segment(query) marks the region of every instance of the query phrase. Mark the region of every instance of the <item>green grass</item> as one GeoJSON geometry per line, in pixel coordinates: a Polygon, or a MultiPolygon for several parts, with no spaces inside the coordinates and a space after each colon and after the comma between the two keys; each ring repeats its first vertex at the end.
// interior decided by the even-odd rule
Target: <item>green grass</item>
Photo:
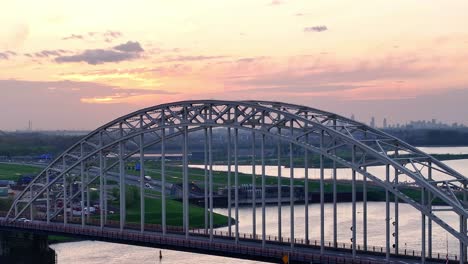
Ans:
{"type": "Polygon", "coordinates": [[[18,179],[21,175],[28,174],[32,174],[36,175],[43,169],[36,167],[27,165],[13,164],[0,163],[0,179],[3,180],[18,180],[18,179]]]}
{"type": "MultiPolygon", "coordinates": [[[[166,200],[166,224],[172,226],[182,226],[183,208],[182,203],[174,200],[166,200]]],[[[161,224],[161,199],[151,198],[145,198],[145,223],[150,224],[161,224]]],[[[204,209],[194,205],[190,205],[189,210],[189,216],[190,227],[197,228],[204,226],[204,209]]],[[[140,223],[140,203],[139,200],[127,207],[126,221],[133,223],[140,223]]],[[[214,213],[213,216],[215,226],[223,226],[227,225],[228,219],[226,216],[214,213]]],[[[110,220],[119,221],[119,214],[108,215],[110,220]]]]}

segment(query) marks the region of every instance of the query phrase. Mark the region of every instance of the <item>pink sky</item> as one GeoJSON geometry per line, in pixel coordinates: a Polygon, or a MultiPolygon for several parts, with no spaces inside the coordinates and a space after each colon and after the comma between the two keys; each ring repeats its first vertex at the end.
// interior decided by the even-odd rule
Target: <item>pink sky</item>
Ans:
{"type": "Polygon", "coordinates": [[[317,0],[270,1],[266,0],[197,0],[71,1],[55,0],[33,1],[20,0],[2,3],[0,39],[0,130],[24,129],[31,119],[36,129],[92,129],[116,117],[141,108],[173,101],[204,98],[233,100],[240,99],[277,100],[307,105],[335,112],[367,122],[375,115],[378,125],[385,116],[390,124],[418,119],[438,119],[448,123],[456,122],[468,125],[468,41],[468,1],[365,0],[359,1],[317,0]]]}

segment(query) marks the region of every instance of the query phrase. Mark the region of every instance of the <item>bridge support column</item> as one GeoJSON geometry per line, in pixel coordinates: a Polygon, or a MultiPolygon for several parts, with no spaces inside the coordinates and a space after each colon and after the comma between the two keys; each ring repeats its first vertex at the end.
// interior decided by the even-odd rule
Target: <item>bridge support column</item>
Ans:
{"type": "MultiPolygon", "coordinates": [[[[104,227],[104,210],[105,212],[104,202],[103,202],[105,198],[104,195],[104,187],[105,189],[104,182],[104,160],[103,162],[104,157],[103,150],[101,149],[99,152],[99,199],[100,219],[100,226],[102,230],[104,227]]],[[[102,148],[103,144],[102,133],[101,131],[99,134],[99,144],[101,148],[102,148]]]]}
{"type": "MultiPolygon", "coordinates": [[[[466,262],[467,258],[467,245],[463,243],[460,240],[459,257],[460,264],[462,264],[466,262]]],[[[466,223],[467,219],[463,216],[460,216],[460,232],[464,234],[468,233],[467,232],[467,228],[466,223]]]]}
{"type": "MultiPolygon", "coordinates": [[[[425,263],[426,257],[426,217],[424,213],[422,211],[421,216],[421,263],[425,263]]],[[[425,206],[426,208],[425,195],[425,188],[421,188],[421,203],[424,209],[425,206]]]]}
{"type": "MultiPolygon", "coordinates": [[[[322,153],[320,156],[320,252],[322,256],[324,254],[325,240],[325,219],[324,198],[324,156],[322,153]]],[[[320,149],[323,150],[324,146],[324,132],[325,131],[321,130],[320,143],[320,149]]]]}
{"type": "Polygon", "coordinates": [[[209,141],[208,145],[209,157],[209,207],[210,207],[209,211],[209,215],[210,235],[210,241],[214,240],[213,239],[213,188],[213,162],[212,141],[212,127],[209,127],[209,141]]]}
{"type": "Polygon", "coordinates": [[[309,186],[308,159],[308,150],[304,148],[304,160],[305,176],[304,183],[305,203],[305,238],[306,244],[309,244],[309,186]]]}
{"type": "Polygon", "coordinates": [[[36,264],[56,264],[56,255],[53,249],[49,248],[47,236],[34,235],[29,233],[14,232],[0,231],[0,263],[13,263],[36,264]]]}
{"type": "MultiPolygon", "coordinates": [[[[290,244],[291,248],[294,248],[295,237],[294,232],[294,172],[293,151],[293,143],[290,143],[289,147],[290,168],[290,241],[291,239],[290,244]]],[[[293,128],[294,124],[292,120],[290,123],[290,132],[292,136],[293,134],[293,128]]]]}
{"type": "Polygon", "coordinates": [[[235,227],[235,241],[237,245],[239,242],[239,191],[238,170],[238,130],[236,127],[234,130],[235,137],[234,140],[234,148],[235,178],[235,220],[236,218],[235,227]]]}
{"type": "MultiPolygon", "coordinates": [[[[336,162],[337,161],[333,160],[333,244],[335,248],[338,247],[337,236],[337,167],[336,162]]],[[[333,146],[334,144],[333,154],[336,155],[336,141],[334,141],[333,146]]],[[[333,122],[333,126],[336,131],[336,125],[336,119],[334,119],[333,122]]]]}
{"type": "MultiPolygon", "coordinates": [[[[140,137],[139,161],[140,165],[140,231],[143,233],[145,229],[145,190],[144,185],[145,177],[144,179],[145,174],[144,153],[144,134],[141,134],[140,137]]],[[[140,126],[143,126],[143,117],[141,117],[140,122],[141,122],[140,126]]]]}
{"type": "MultiPolygon", "coordinates": [[[[391,241],[390,232],[390,204],[389,197],[390,195],[388,190],[385,191],[386,195],[386,205],[385,203],[386,213],[385,219],[386,227],[386,261],[388,262],[390,258],[390,239],[391,241]]],[[[386,183],[389,184],[390,180],[390,165],[386,164],[386,183]]]]}
{"type": "MultiPolygon", "coordinates": [[[[48,225],[50,222],[50,201],[49,188],[47,188],[46,191],[46,221],[48,225]]],[[[46,173],[46,183],[48,186],[50,179],[49,170],[47,170],[46,173]]]]}
{"type": "Polygon", "coordinates": [[[256,231],[256,163],[255,158],[256,160],[255,149],[255,134],[256,133],[252,132],[252,235],[255,240],[257,236],[256,231]]]}
{"type": "Polygon", "coordinates": [[[264,152],[265,136],[263,133],[261,136],[261,158],[262,174],[261,178],[262,198],[262,246],[264,247],[266,243],[266,214],[265,201],[266,197],[265,180],[265,156],[264,152]]]}
{"type": "Polygon", "coordinates": [[[108,203],[107,194],[108,196],[107,187],[107,174],[106,170],[107,166],[107,159],[105,155],[104,154],[103,161],[103,171],[104,169],[103,176],[103,182],[104,186],[103,191],[104,215],[104,227],[107,223],[108,209],[108,203]]]}
{"type": "MultiPolygon", "coordinates": [[[[432,258],[432,219],[428,217],[427,228],[428,235],[427,238],[427,254],[429,258],[432,258]]],[[[432,213],[432,196],[431,192],[428,192],[427,203],[429,213],[432,213]]],[[[430,162],[428,162],[428,179],[431,180],[432,180],[432,163],[430,162]]]]}
{"type": "MultiPolygon", "coordinates": [[[[183,211],[184,209],[183,215],[184,220],[183,225],[186,239],[188,238],[190,229],[189,222],[190,215],[189,214],[189,198],[190,194],[189,187],[188,164],[188,127],[184,125],[183,140],[183,196],[183,211]]],[[[212,215],[212,204],[211,206],[212,201],[210,199],[210,222],[212,215]]],[[[210,129],[210,141],[212,136],[211,133],[211,126],[210,129]]],[[[210,181],[211,179],[211,166],[210,168],[210,181]]],[[[210,159],[210,167],[212,162],[210,159]]],[[[186,110],[184,114],[186,116],[186,110]]],[[[211,188],[211,181],[210,186],[211,188]]],[[[211,229],[211,222],[210,227],[211,229]]],[[[210,157],[211,160],[211,154],[210,157]]]]}
{"type": "Polygon", "coordinates": [[[207,128],[204,128],[204,231],[206,236],[208,233],[208,226],[209,222],[208,217],[208,132],[207,128]]]}
{"type": "MultiPolygon", "coordinates": [[[[463,263],[467,262],[468,258],[467,253],[468,255],[468,246],[467,244],[463,244],[462,250],[460,254],[461,254],[460,259],[463,263]]],[[[461,229],[463,233],[463,234],[467,234],[467,219],[466,217],[462,217],[461,222],[461,229]]],[[[463,193],[463,199],[465,205],[467,201],[467,193],[465,190],[463,193]]],[[[464,184],[463,186],[466,191],[467,188],[467,184],[464,184]]]]}
{"type": "MultiPolygon", "coordinates": [[[[81,200],[80,204],[81,208],[81,226],[84,227],[85,225],[85,207],[88,211],[88,205],[85,204],[85,193],[84,189],[85,183],[85,166],[84,161],[83,159],[80,163],[80,182],[81,180],[80,186],[81,200]]],[[[83,142],[80,146],[81,157],[85,156],[84,155],[84,149],[83,142]]],[[[73,213],[73,208],[72,211],[73,213]]]]}
{"type": "MultiPolygon", "coordinates": [[[[162,132],[161,139],[161,191],[161,204],[162,210],[161,214],[162,220],[161,224],[162,226],[162,233],[164,237],[166,234],[166,183],[165,162],[165,139],[166,141],[165,129],[163,128],[161,134],[162,132]]],[[[164,116],[164,113],[161,115],[164,116]]],[[[206,215],[206,210],[205,213],[206,215]]]]}
{"type": "MultiPolygon", "coordinates": [[[[232,204],[231,197],[232,199],[231,171],[231,128],[227,128],[227,137],[228,141],[227,150],[227,157],[228,173],[227,171],[228,177],[227,185],[228,191],[227,189],[228,197],[228,229],[229,237],[233,236],[232,235],[232,208],[231,202],[232,204]]],[[[228,118],[230,121],[230,111],[228,114],[228,118]]]]}
{"type": "MultiPolygon", "coordinates": [[[[353,169],[352,172],[352,228],[351,226],[352,232],[352,255],[354,259],[356,256],[356,170],[353,169]]],[[[352,163],[355,164],[355,156],[356,148],[353,144],[352,149],[352,163]]]]}
{"type": "MultiPolygon", "coordinates": [[[[365,175],[363,175],[363,220],[363,247],[366,252],[368,247],[367,244],[367,176],[365,175]]],[[[364,166],[362,170],[367,171],[367,167],[364,166]]],[[[365,161],[365,157],[364,155],[364,159],[365,161]]]]}
{"type": "MultiPolygon", "coordinates": [[[[394,245],[395,253],[395,254],[399,254],[399,209],[398,198],[395,194],[394,196],[394,211],[395,209],[394,218],[394,223],[393,221],[394,227],[394,241],[395,247],[394,245]]],[[[395,169],[395,175],[394,182],[395,188],[398,188],[398,169],[395,169]]]]}
{"type": "Polygon", "coordinates": [[[119,143],[119,175],[120,181],[119,185],[120,193],[120,212],[119,210],[120,218],[120,231],[123,231],[125,224],[125,218],[126,214],[125,210],[126,206],[126,199],[125,195],[126,191],[125,178],[125,162],[123,158],[124,152],[124,145],[123,141],[119,143]]]}
{"type": "Polygon", "coordinates": [[[278,173],[277,183],[278,187],[278,213],[278,241],[282,241],[282,175],[281,170],[282,172],[281,159],[281,140],[277,140],[277,155],[278,163],[277,167],[278,173]]]}

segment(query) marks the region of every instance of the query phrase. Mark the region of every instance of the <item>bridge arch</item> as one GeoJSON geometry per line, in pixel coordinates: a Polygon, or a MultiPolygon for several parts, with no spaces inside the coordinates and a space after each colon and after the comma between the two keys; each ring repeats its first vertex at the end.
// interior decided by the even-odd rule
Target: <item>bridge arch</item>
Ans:
{"type": "MultiPolygon", "coordinates": [[[[468,179],[430,156],[405,143],[378,130],[335,114],[307,107],[277,102],[255,101],[236,101],[202,100],[177,102],[143,109],[114,120],[92,132],[67,150],[42,171],[16,199],[7,216],[10,220],[15,220],[25,214],[28,207],[32,218],[34,204],[47,202],[46,216],[48,223],[65,210],[69,203],[81,195],[81,199],[84,203],[86,188],[99,179],[100,198],[106,191],[103,187],[105,175],[118,165],[120,188],[125,186],[125,161],[140,152],[140,164],[144,164],[142,157],[146,148],[178,136],[183,136],[183,145],[187,146],[188,134],[202,129],[212,139],[212,128],[224,127],[236,135],[238,130],[248,130],[256,134],[277,139],[278,142],[288,142],[292,146],[298,146],[309,152],[333,161],[334,167],[337,164],[351,169],[376,183],[385,190],[397,197],[396,204],[401,200],[413,206],[430,220],[435,222],[459,240],[461,256],[466,255],[464,251],[468,242],[466,234],[466,220],[468,216],[466,197],[468,179]],[[432,199],[438,199],[448,206],[444,211],[449,211],[460,218],[460,227],[458,231],[437,215],[429,202],[432,199]],[[399,189],[398,179],[400,175],[408,176],[415,187],[419,187],[429,201],[418,202],[399,189]],[[387,174],[385,180],[368,171],[367,166],[385,165],[387,174]],[[52,193],[64,201],[62,207],[52,208],[49,197],[52,193]],[[73,190],[71,181],[79,181],[81,188],[73,190]],[[389,175],[391,167],[395,172],[392,182],[389,175]],[[114,161],[109,165],[106,161],[114,161]],[[87,179],[91,175],[91,180],[87,179]]],[[[183,198],[185,214],[188,214],[188,182],[184,179],[183,184],[184,194],[183,198]]],[[[187,219],[184,223],[185,235],[189,235],[189,224],[187,219]]],[[[356,235],[354,231],[353,236],[353,256],[356,252],[356,235]]],[[[186,147],[185,148],[183,168],[188,166],[186,147]]],[[[120,203],[125,205],[125,192],[120,193],[120,203]]],[[[121,231],[125,226],[125,218],[121,218],[120,225],[121,231]]],[[[321,239],[321,251],[325,248],[322,230],[321,239]]],[[[85,225],[84,210],[81,210],[82,225],[85,225]]],[[[143,188],[143,174],[141,174],[140,184],[143,188]]],[[[184,178],[188,173],[188,169],[184,169],[184,178]]],[[[125,207],[120,206],[121,211],[125,211],[125,207]]],[[[388,217],[386,225],[391,225],[388,217]]],[[[101,214],[101,227],[104,220],[101,214]]],[[[68,217],[63,217],[65,224],[68,217]]]]}

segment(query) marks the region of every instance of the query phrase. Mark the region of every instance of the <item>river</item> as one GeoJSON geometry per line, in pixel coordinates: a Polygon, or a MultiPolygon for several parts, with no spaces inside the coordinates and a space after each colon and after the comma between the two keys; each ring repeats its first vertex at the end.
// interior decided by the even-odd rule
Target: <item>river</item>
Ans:
{"type": "MultiPolygon", "coordinates": [[[[216,263],[221,262],[225,264],[251,263],[262,263],[252,261],[166,250],[162,250],[163,258],[159,261],[159,249],[125,245],[94,241],[83,241],[57,244],[50,246],[57,251],[59,263],[83,264],[158,263],[172,264],[179,263],[216,263]]],[[[421,214],[410,206],[406,204],[400,204],[400,250],[411,249],[420,250],[421,246],[420,242],[421,230],[419,226],[421,214]]],[[[380,202],[368,202],[368,244],[372,246],[384,246],[385,236],[385,223],[383,209],[384,204],[380,202]]],[[[338,208],[338,242],[350,243],[351,231],[351,203],[339,203],[338,208]]],[[[434,223],[433,228],[433,252],[445,253],[448,245],[449,253],[458,254],[458,242],[434,223]]],[[[310,223],[310,240],[319,239],[319,218],[320,206],[312,203],[309,207],[310,223]]],[[[295,205],[294,225],[296,237],[303,238],[305,223],[304,217],[305,211],[305,205],[295,205]]],[[[431,154],[468,154],[468,147],[420,147],[424,151],[431,154]]],[[[269,206],[266,210],[267,220],[266,225],[267,235],[277,236],[277,206],[269,206]]],[[[239,232],[251,233],[252,227],[251,216],[252,212],[251,208],[240,208],[239,232]]],[[[325,204],[325,218],[330,220],[325,222],[325,237],[327,241],[332,241],[332,204],[325,204]]],[[[445,163],[464,175],[468,175],[468,160],[445,161],[445,163]]],[[[289,206],[283,205],[282,210],[282,235],[289,237],[289,206]]],[[[362,239],[362,204],[358,204],[357,238],[358,244],[362,239]]],[[[458,227],[458,219],[442,213],[439,215],[454,227],[458,227]]],[[[348,179],[350,175],[349,169],[339,169],[339,179],[348,179]]],[[[266,174],[274,175],[277,171],[276,166],[271,166],[266,174]]],[[[317,169],[311,169],[309,174],[313,179],[318,177],[317,169]]],[[[305,169],[297,169],[295,177],[303,177],[305,169]]],[[[219,208],[215,212],[227,215],[227,209],[219,208]]],[[[257,221],[261,220],[261,209],[257,208],[257,221]]],[[[245,166],[241,171],[248,173],[252,166],[245,166]]],[[[261,235],[261,226],[257,224],[257,233],[261,235]]],[[[217,170],[226,170],[223,166],[213,168],[217,170]]],[[[371,171],[380,174],[381,170],[376,168],[371,171]]],[[[326,173],[330,179],[332,173],[326,173]]],[[[283,175],[288,175],[287,168],[283,175]]],[[[220,230],[226,230],[226,226],[220,230]]]]}

